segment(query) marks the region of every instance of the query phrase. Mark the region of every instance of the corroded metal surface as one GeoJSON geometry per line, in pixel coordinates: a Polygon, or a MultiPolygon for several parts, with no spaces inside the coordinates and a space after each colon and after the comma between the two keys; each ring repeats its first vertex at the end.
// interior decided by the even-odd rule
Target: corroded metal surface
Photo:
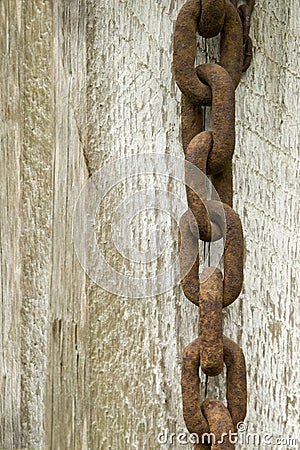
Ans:
{"type": "Polygon", "coordinates": [[[181,102],[181,123],[182,143],[183,149],[185,153],[189,144],[194,137],[199,133],[203,132],[203,109],[200,104],[196,104],[189,99],[186,95],[182,95],[181,102]]]}
{"type": "Polygon", "coordinates": [[[174,49],[173,64],[176,81],[181,91],[191,100],[200,104],[205,104],[209,105],[211,102],[211,92],[209,88],[199,81],[194,67],[196,54],[196,35],[201,12],[201,4],[200,0],[188,0],[183,6],[180,11],[176,22],[174,34],[174,49]]]}
{"type": "Polygon", "coordinates": [[[223,292],[223,306],[225,307],[230,305],[239,295],[241,291],[243,282],[243,266],[244,244],[243,233],[241,223],[239,217],[235,211],[230,207],[227,204],[212,200],[209,203],[210,218],[222,229],[225,240],[224,247],[224,269],[223,292]]]}
{"type": "Polygon", "coordinates": [[[211,267],[205,269],[202,273],[200,277],[199,315],[199,331],[201,368],[204,373],[209,376],[217,376],[223,371],[223,335],[222,316],[223,294],[223,278],[222,273],[218,268],[211,267]]]}
{"type": "Polygon", "coordinates": [[[199,32],[203,37],[210,38],[216,36],[222,29],[224,24],[225,16],[224,0],[202,0],[202,6],[199,24],[199,32]]]}
{"type": "MultiPolygon", "coordinates": [[[[194,173],[191,166],[187,164],[185,173],[186,181],[186,189],[189,208],[192,212],[195,218],[199,228],[200,239],[206,241],[211,241],[211,225],[208,213],[204,202],[207,198],[206,185],[206,177],[198,177],[198,173],[194,173]]],[[[191,141],[186,151],[186,160],[193,164],[205,174],[206,172],[206,165],[208,156],[212,146],[212,134],[205,130],[204,132],[197,134],[191,141]]]]}
{"type": "Polygon", "coordinates": [[[203,402],[202,406],[202,410],[204,415],[209,423],[210,431],[212,435],[212,441],[211,450],[231,450],[235,448],[231,438],[231,433],[233,433],[234,429],[231,416],[228,410],[223,403],[217,400],[212,399],[208,399],[203,402]]]}
{"type": "MultiPolygon", "coordinates": [[[[205,352],[208,350],[203,350],[203,339],[200,331],[200,336],[187,346],[184,352],[183,359],[181,384],[182,388],[183,413],[186,425],[188,429],[191,433],[195,433],[201,438],[208,428],[208,423],[207,416],[204,412],[203,406],[206,401],[202,402],[200,387],[199,369],[205,362],[205,352]]],[[[247,407],[247,399],[246,378],[245,361],[242,349],[233,341],[225,336],[219,336],[220,331],[219,329],[217,339],[219,347],[217,351],[221,360],[214,358],[220,366],[218,370],[222,369],[224,360],[226,367],[226,372],[227,378],[226,387],[227,411],[230,415],[232,426],[232,431],[236,431],[237,424],[245,419],[247,407]]],[[[215,278],[220,278],[220,274],[216,271],[214,271],[215,278]]],[[[220,284],[220,279],[216,284],[220,284]]]]}
{"type": "Polygon", "coordinates": [[[220,65],[226,69],[231,78],[235,88],[237,87],[240,81],[242,73],[243,57],[243,37],[242,24],[237,9],[231,4],[229,0],[226,0],[226,18],[223,29],[221,33],[220,56],[220,65]]]}
{"type": "Polygon", "coordinates": [[[182,283],[182,287],[186,297],[194,304],[198,305],[199,301],[199,265],[198,242],[198,237],[193,234],[190,229],[189,218],[189,213],[187,212],[181,217],[179,235],[179,255],[182,283]]]}
{"type": "Polygon", "coordinates": [[[243,421],[245,418],[247,410],[247,391],[246,370],[244,354],[241,348],[233,341],[224,335],[224,359],[226,366],[227,373],[226,390],[227,406],[232,418],[233,423],[235,430],[238,423],[243,421]]]}
{"type": "MultiPolygon", "coordinates": [[[[211,91],[208,86],[199,80],[195,67],[196,47],[196,36],[198,25],[201,15],[201,3],[197,0],[188,0],[183,6],[179,13],[176,23],[174,34],[174,51],[173,64],[176,81],[181,91],[194,102],[204,105],[211,105],[211,91]]],[[[221,35],[220,54],[220,65],[225,68],[232,80],[235,87],[237,86],[241,78],[243,63],[243,32],[241,20],[237,9],[231,4],[229,0],[225,0],[225,20],[221,35]]],[[[202,34],[200,27],[200,35],[202,34]]]]}
{"type": "Polygon", "coordinates": [[[231,159],[233,154],[235,142],[235,92],[232,80],[230,76],[226,70],[217,64],[205,64],[197,67],[198,78],[210,86],[212,94],[212,113],[213,117],[212,140],[213,144],[207,160],[207,172],[209,175],[216,174],[223,171],[224,167],[231,159]]]}
{"type": "Polygon", "coordinates": [[[200,408],[201,402],[201,398],[199,386],[200,349],[200,339],[199,337],[186,347],[183,357],[181,386],[182,384],[182,394],[183,414],[187,428],[191,433],[195,433],[200,437],[205,433],[209,432],[209,426],[200,408]]]}

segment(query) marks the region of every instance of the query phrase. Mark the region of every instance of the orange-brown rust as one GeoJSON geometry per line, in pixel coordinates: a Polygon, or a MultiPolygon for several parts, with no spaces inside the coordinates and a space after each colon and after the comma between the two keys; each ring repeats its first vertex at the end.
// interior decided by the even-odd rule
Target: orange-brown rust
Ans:
{"type": "Polygon", "coordinates": [[[223,403],[217,400],[207,399],[202,404],[201,409],[209,424],[212,442],[211,443],[211,450],[233,450],[235,447],[230,437],[234,432],[234,428],[230,414],[228,410],[223,403]]]}
{"type": "MultiPolygon", "coordinates": [[[[196,433],[201,439],[208,427],[213,432],[208,417],[203,408],[203,403],[201,407],[201,396],[199,386],[199,368],[201,364],[200,351],[201,353],[201,337],[199,337],[187,346],[184,352],[181,383],[182,387],[183,411],[185,422],[188,429],[191,433],[196,433]]],[[[237,424],[245,419],[247,408],[247,396],[246,373],[245,361],[243,353],[240,347],[230,339],[223,335],[223,344],[224,360],[227,372],[226,387],[226,396],[228,413],[231,419],[232,428],[232,432],[236,431],[237,424]]]]}
{"type": "Polygon", "coordinates": [[[202,36],[206,38],[210,38],[216,36],[222,30],[225,18],[225,0],[202,0],[202,6],[200,19],[199,26],[199,32],[202,36]]]}
{"type": "Polygon", "coordinates": [[[193,166],[187,165],[185,173],[187,198],[188,204],[195,218],[199,228],[200,239],[206,241],[211,241],[211,224],[205,204],[207,199],[206,184],[206,164],[209,152],[212,145],[212,136],[211,132],[205,131],[195,136],[190,143],[186,151],[186,160],[202,171],[203,176],[199,176],[199,172],[193,170],[193,166]]]}
{"type": "Polygon", "coordinates": [[[195,445],[194,450],[210,450],[211,448],[211,446],[207,444],[204,444],[200,442],[199,443],[195,445]]]}
{"type": "Polygon", "coordinates": [[[210,450],[211,448],[211,446],[207,444],[198,443],[200,444],[196,444],[194,448],[194,450],[210,450]]]}
{"type": "Polygon", "coordinates": [[[187,198],[189,207],[195,218],[198,225],[198,229],[197,231],[201,240],[208,242],[214,241],[219,239],[223,236],[220,229],[215,223],[211,221],[206,205],[207,199],[207,188],[206,167],[208,155],[212,146],[212,133],[205,130],[204,132],[197,134],[191,141],[186,150],[186,160],[192,164],[193,166],[187,164],[185,174],[187,198]],[[202,172],[201,176],[197,170],[193,170],[195,165],[202,172]]]}
{"type": "Polygon", "coordinates": [[[227,371],[226,384],[226,394],[228,409],[231,415],[235,431],[238,423],[243,421],[245,418],[247,410],[247,391],[246,368],[244,355],[242,349],[233,341],[224,335],[224,359],[227,371]]]}
{"type": "Polygon", "coordinates": [[[212,91],[212,103],[213,125],[212,133],[213,141],[213,145],[208,157],[207,166],[208,175],[221,173],[232,158],[235,144],[235,92],[231,77],[224,68],[216,64],[205,64],[197,67],[197,73],[200,80],[208,84],[212,91]]]}
{"type": "Polygon", "coordinates": [[[188,97],[182,94],[181,99],[181,123],[182,145],[185,154],[188,146],[192,139],[199,133],[203,131],[203,109],[201,106],[194,103],[190,101],[188,97]]]}
{"type": "Polygon", "coordinates": [[[239,217],[235,211],[226,204],[211,200],[208,204],[209,213],[211,218],[219,227],[222,231],[225,237],[224,250],[224,268],[223,291],[223,308],[234,302],[241,292],[243,281],[243,269],[244,241],[242,227],[239,217]],[[224,218],[224,212],[225,214],[225,221],[224,218]]]}
{"type": "Polygon", "coordinates": [[[189,431],[198,435],[200,442],[195,446],[195,450],[233,450],[234,446],[229,439],[229,433],[235,431],[239,422],[245,419],[247,404],[245,359],[240,347],[222,334],[222,307],[228,306],[239,296],[243,281],[244,246],[242,229],[239,217],[232,209],[232,158],[235,142],[235,90],[240,80],[242,72],[248,68],[252,55],[252,42],[249,36],[250,18],[255,0],[247,0],[238,8],[237,0],[187,0],[179,13],[174,32],[174,56],[173,63],[176,81],[182,93],[182,140],[186,161],[186,186],[189,209],[180,220],[180,263],[183,289],[187,298],[199,307],[199,337],[185,349],[182,370],[182,393],[184,418],[189,431]],[[200,404],[199,367],[209,376],[217,376],[222,370],[225,361],[227,371],[226,392],[227,408],[218,400],[206,400],[200,404]],[[198,238],[207,242],[224,237],[224,277],[219,269],[209,267],[203,271],[199,280],[199,267],[198,238]],[[211,37],[221,31],[220,64],[206,64],[195,68],[197,28],[201,36],[211,37]],[[204,131],[202,106],[212,105],[213,132],[204,131]],[[209,201],[205,176],[209,174],[216,192],[212,192],[212,197],[209,201]],[[226,432],[222,442],[208,444],[207,433],[212,433],[219,441],[226,432]]]}
{"type": "MultiPolygon", "coordinates": [[[[204,207],[207,207],[209,220],[214,224],[214,230],[220,230],[225,239],[224,248],[224,268],[223,291],[223,307],[228,306],[236,300],[241,291],[243,283],[243,273],[244,241],[242,227],[239,217],[235,211],[226,204],[214,200],[205,203],[204,207]]],[[[182,287],[187,298],[195,304],[199,305],[199,256],[195,257],[195,253],[198,246],[198,237],[191,231],[190,222],[190,214],[188,211],[181,219],[180,224],[181,234],[179,237],[180,262],[182,281],[182,287]]]]}
{"type": "Polygon", "coordinates": [[[200,407],[201,395],[200,397],[199,378],[200,354],[200,337],[188,345],[184,351],[182,369],[182,376],[181,381],[182,391],[183,413],[184,418],[187,428],[192,433],[196,433],[201,438],[203,434],[209,432],[209,427],[200,407]]]}
{"type": "Polygon", "coordinates": [[[221,202],[225,203],[231,207],[232,207],[233,203],[232,199],[233,195],[233,191],[232,168],[232,160],[230,160],[223,170],[223,171],[215,175],[212,175],[211,180],[214,187],[217,193],[218,199],[213,191],[212,195],[212,199],[221,200],[221,202]]]}
{"type": "Polygon", "coordinates": [[[225,0],[226,4],[226,17],[221,35],[220,56],[220,65],[226,69],[232,79],[234,87],[237,87],[241,79],[243,62],[243,30],[241,20],[238,12],[236,8],[229,0],[225,0]]]}
{"type": "MultiPolygon", "coordinates": [[[[196,38],[197,28],[201,15],[201,4],[200,0],[187,0],[180,11],[176,23],[174,33],[174,43],[173,64],[175,77],[177,84],[182,92],[192,101],[200,105],[211,105],[212,96],[210,88],[198,79],[195,66],[196,48],[196,38]]],[[[243,57],[243,32],[241,20],[237,9],[231,4],[229,0],[225,0],[225,20],[221,35],[220,64],[229,74],[232,79],[235,88],[238,84],[242,75],[243,57]]],[[[200,34],[202,33],[200,28],[200,34]]]]}
{"type": "Polygon", "coordinates": [[[193,303],[197,305],[199,304],[199,260],[198,241],[198,237],[193,234],[190,229],[189,211],[188,211],[180,218],[179,245],[179,256],[181,277],[182,281],[181,283],[185,296],[193,303]]]}
{"type": "Polygon", "coordinates": [[[195,67],[196,45],[196,34],[201,12],[201,0],[187,0],[179,12],[175,26],[174,35],[174,43],[173,64],[175,77],[177,84],[182,92],[192,101],[203,105],[207,105],[211,104],[211,92],[209,87],[200,82],[197,76],[195,67]]]}
{"type": "Polygon", "coordinates": [[[222,317],[223,295],[223,278],[222,273],[218,268],[210,267],[204,269],[200,277],[199,315],[199,328],[200,350],[200,362],[202,371],[209,376],[217,376],[223,371],[223,334],[222,317]]]}
{"type": "MultiPolygon", "coordinates": [[[[223,199],[230,204],[232,203],[232,185],[231,162],[235,141],[235,114],[234,107],[235,95],[232,81],[225,69],[218,65],[214,64],[206,64],[198,67],[197,72],[200,78],[210,86],[212,90],[213,128],[213,133],[206,131],[194,136],[185,151],[187,161],[195,165],[205,174],[215,174],[220,173],[214,179],[216,187],[220,189],[221,200],[223,199]]],[[[199,227],[200,239],[206,241],[211,241],[211,228],[209,219],[206,208],[203,202],[207,200],[205,177],[191,176],[190,173],[186,173],[187,187],[186,187],[189,206],[195,217],[199,227]]],[[[189,112],[194,110],[190,106],[189,112]]],[[[192,172],[189,167],[187,171],[192,172]]]]}

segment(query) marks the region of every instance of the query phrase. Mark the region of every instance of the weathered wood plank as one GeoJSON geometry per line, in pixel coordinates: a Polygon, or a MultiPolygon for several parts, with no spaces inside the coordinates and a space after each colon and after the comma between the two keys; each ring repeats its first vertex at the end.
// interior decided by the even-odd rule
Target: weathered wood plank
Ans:
{"type": "Polygon", "coordinates": [[[1,418],[0,435],[0,447],[10,448],[21,443],[21,419],[20,415],[21,395],[21,337],[20,326],[22,294],[21,283],[21,269],[22,265],[20,243],[19,239],[21,230],[20,223],[21,207],[20,161],[22,134],[19,74],[19,61],[18,54],[20,19],[20,10],[15,2],[1,2],[0,6],[1,22],[1,37],[0,41],[1,53],[1,86],[0,93],[1,115],[1,160],[0,183],[1,213],[0,217],[1,295],[0,372],[0,409],[1,418]]]}
{"type": "Polygon", "coordinates": [[[70,2],[54,2],[53,16],[54,32],[54,95],[55,101],[54,112],[55,122],[53,182],[52,257],[49,326],[49,332],[47,394],[45,408],[46,447],[56,449],[87,449],[87,426],[89,422],[88,347],[89,338],[88,319],[89,315],[85,289],[85,274],[75,254],[72,239],[72,221],[74,209],[80,190],[88,176],[83,150],[86,143],[86,41],[85,34],[86,22],[85,1],[78,0],[70,2]]]}

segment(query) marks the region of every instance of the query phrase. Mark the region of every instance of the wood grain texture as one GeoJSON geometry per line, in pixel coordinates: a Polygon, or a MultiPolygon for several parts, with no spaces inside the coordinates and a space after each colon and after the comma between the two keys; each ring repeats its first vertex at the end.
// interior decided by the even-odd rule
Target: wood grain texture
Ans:
{"type": "Polygon", "coordinates": [[[89,313],[85,288],[85,275],[76,256],[72,240],[72,226],[73,212],[80,190],[88,175],[84,155],[84,150],[86,143],[86,42],[85,38],[86,24],[85,3],[80,0],[71,2],[53,2],[53,26],[54,42],[53,61],[54,71],[53,75],[55,131],[53,146],[52,252],[51,283],[49,313],[49,342],[47,356],[49,363],[47,370],[47,386],[44,415],[45,419],[45,438],[46,448],[65,449],[87,449],[87,428],[89,421],[88,347],[89,334],[88,321],[89,313]]]}
{"type": "Polygon", "coordinates": [[[3,319],[2,346],[4,359],[1,383],[4,396],[1,418],[4,430],[2,444],[6,449],[29,445],[37,447],[44,438],[45,431],[43,422],[47,359],[47,335],[50,286],[49,267],[51,263],[51,190],[53,131],[52,58],[52,23],[51,5],[47,2],[1,2],[2,32],[2,99],[1,104],[4,114],[3,155],[7,162],[3,173],[2,171],[5,201],[2,207],[4,224],[1,228],[2,268],[2,309],[3,319]]]}
{"type": "MultiPolygon", "coordinates": [[[[183,348],[197,336],[197,309],[185,299],[179,285],[163,294],[138,300],[113,294],[96,285],[86,276],[76,256],[72,238],[72,218],[79,192],[90,176],[115,159],[141,153],[162,153],[183,157],[180,139],[180,96],[172,74],[172,38],[175,19],[183,1],[97,0],[3,0],[0,4],[1,38],[1,91],[0,246],[1,293],[0,374],[0,449],[134,449],[141,450],[194,448],[190,445],[181,446],[171,434],[185,432],[180,395],[180,377],[183,348]],[[160,445],[157,438],[165,430],[169,431],[169,443],[160,445]]],[[[237,139],[234,161],[234,205],[242,220],[246,242],[245,281],[242,297],[225,311],[224,332],[244,348],[248,370],[249,406],[246,421],[249,432],[299,439],[299,392],[300,376],[298,350],[300,342],[299,241],[299,150],[298,127],[299,105],[299,21],[297,1],[289,0],[270,5],[268,0],[257,0],[251,28],[254,44],[254,60],[236,92],[237,139]]],[[[115,211],[120,203],[142,188],[164,189],[171,209],[174,195],[186,195],[170,179],[162,180],[157,173],[153,176],[126,180],[115,187],[99,206],[96,225],[99,249],[119,271],[137,276],[155,276],[167,268],[176,250],[177,226],[161,209],[160,196],[155,194],[154,203],[158,210],[145,212],[134,218],[130,231],[132,240],[142,250],[159,248],[158,234],[166,236],[167,250],[158,261],[147,265],[129,264],[108,240],[115,211]]],[[[218,56],[218,43],[216,38],[208,41],[199,40],[199,62],[212,61],[218,56]]],[[[209,395],[224,400],[224,377],[209,381],[209,395]]],[[[240,442],[238,449],[297,448],[292,447],[240,442]]],[[[206,110],[206,124],[211,125],[211,113],[206,110]]],[[[167,172],[162,160],[161,172],[167,172]]]]}

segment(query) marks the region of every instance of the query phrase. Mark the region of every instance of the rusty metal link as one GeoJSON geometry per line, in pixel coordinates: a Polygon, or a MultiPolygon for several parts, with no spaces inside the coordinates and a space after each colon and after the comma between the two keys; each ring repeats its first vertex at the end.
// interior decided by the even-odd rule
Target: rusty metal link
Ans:
{"type": "Polygon", "coordinates": [[[223,290],[223,307],[227,307],[235,301],[241,292],[243,281],[244,242],[241,222],[236,212],[229,205],[213,200],[208,202],[208,207],[210,216],[223,232],[223,236],[225,237],[224,250],[224,267],[223,290]],[[224,219],[224,212],[225,214],[225,222],[224,219]]]}
{"type": "Polygon", "coordinates": [[[243,56],[243,48],[242,44],[243,40],[243,35],[240,16],[235,7],[231,4],[229,0],[226,0],[226,17],[221,35],[220,48],[220,65],[226,69],[232,79],[235,89],[238,85],[242,76],[243,56]]]}
{"type": "Polygon", "coordinates": [[[182,287],[185,295],[191,302],[198,306],[199,302],[199,262],[198,241],[198,237],[190,229],[189,210],[180,219],[178,240],[180,267],[182,283],[182,287]],[[195,255],[195,248],[196,250],[196,258],[195,255]]]}
{"type": "Polygon", "coordinates": [[[226,380],[226,392],[227,406],[232,418],[235,432],[236,431],[238,423],[243,421],[245,419],[247,410],[247,391],[246,368],[244,355],[242,350],[234,341],[223,335],[224,343],[224,359],[227,371],[226,380]]]}
{"type": "MultiPolygon", "coordinates": [[[[196,47],[196,35],[201,13],[201,4],[199,0],[188,0],[183,6],[179,13],[175,26],[174,37],[174,49],[173,64],[176,81],[181,91],[192,101],[204,106],[211,105],[211,91],[209,87],[199,80],[195,67],[196,47]]],[[[235,89],[241,78],[243,62],[243,34],[241,20],[237,9],[231,4],[229,0],[225,0],[225,20],[221,35],[220,56],[220,65],[226,69],[232,79],[235,89]]]]}
{"type": "MultiPolygon", "coordinates": [[[[204,131],[192,137],[186,149],[184,148],[186,159],[197,166],[204,174],[213,175],[213,183],[217,190],[220,200],[232,206],[232,190],[231,163],[235,142],[235,95],[233,83],[227,71],[219,65],[213,64],[200,65],[197,69],[197,73],[200,79],[209,85],[212,91],[213,128],[212,132],[204,131]]],[[[202,220],[199,220],[199,216],[204,217],[203,210],[199,197],[203,202],[206,198],[205,186],[200,186],[197,191],[202,193],[198,196],[188,186],[187,191],[188,202],[198,222],[200,233],[200,238],[204,240],[209,240],[209,224],[202,220]]],[[[186,173],[188,184],[195,183],[195,180],[190,180],[189,175],[186,173]]],[[[183,129],[184,137],[186,136],[186,128],[183,129]]]]}
{"type": "Polygon", "coordinates": [[[244,58],[242,72],[245,72],[249,67],[251,63],[252,57],[252,40],[250,36],[249,36],[251,20],[251,16],[254,8],[255,0],[248,0],[243,4],[238,7],[238,0],[231,0],[231,3],[237,8],[241,18],[243,29],[244,58]]]}
{"type": "Polygon", "coordinates": [[[234,427],[233,426],[232,419],[228,410],[223,403],[217,400],[208,399],[203,402],[202,407],[202,411],[208,422],[212,439],[211,450],[233,450],[235,445],[231,442],[230,437],[233,432],[234,427]]]}
{"type": "MultiPolygon", "coordinates": [[[[206,64],[198,67],[197,72],[200,79],[211,87],[212,93],[213,123],[213,128],[212,132],[204,131],[195,135],[185,149],[186,160],[192,163],[205,174],[214,175],[213,182],[217,189],[218,194],[221,200],[230,205],[232,204],[232,192],[231,163],[235,142],[235,129],[234,125],[235,121],[235,95],[233,83],[227,71],[219,65],[213,64],[206,64]]],[[[207,241],[214,240],[211,234],[211,223],[204,203],[207,199],[206,190],[206,184],[198,177],[191,176],[191,171],[188,165],[186,173],[187,186],[186,187],[188,202],[189,206],[195,217],[199,227],[200,239],[207,241]]],[[[193,118],[195,109],[185,99],[185,107],[191,118],[193,118]]],[[[214,236],[220,238],[216,229],[214,229],[214,236]]],[[[202,129],[199,124],[198,129],[202,129]]],[[[194,134],[195,126],[192,132],[194,134]]]]}
{"type": "Polygon", "coordinates": [[[215,36],[220,33],[223,27],[225,18],[225,0],[202,0],[201,7],[201,11],[199,23],[198,28],[199,32],[202,36],[206,38],[210,38],[215,36]]]}
{"type": "Polygon", "coordinates": [[[235,91],[243,72],[251,64],[252,42],[249,36],[250,20],[255,0],[249,0],[239,7],[237,0],[187,0],[180,11],[175,25],[173,66],[177,84],[182,92],[181,108],[182,122],[182,143],[187,163],[185,168],[186,190],[189,209],[180,219],[179,254],[182,285],[185,296],[199,308],[199,337],[186,347],[183,358],[181,382],[184,420],[189,431],[197,434],[201,442],[195,446],[195,450],[230,450],[234,448],[227,437],[222,443],[209,443],[202,438],[210,432],[219,440],[222,434],[236,431],[238,422],[243,421],[246,415],[247,401],[245,359],[241,348],[223,334],[222,309],[233,303],[241,292],[243,281],[244,246],[242,226],[238,216],[232,208],[232,159],[235,143],[235,91]],[[226,364],[226,391],[227,407],[217,400],[206,400],[201,404],[199,368],[208,376],[218,376],[226,364]],[[199,256],[198,239],[209,242],[223,238],[224,246],[224,274],[218,267],[208,267],[199,275],[199,256]],[[220,34],[220,64],[205,64],[195,67],[197,29],[201,36],[208,38],[220,34]],[[212,105],[213,131],[204,130],[202,107],[212,105]],[[215,191],[209,194],[205,175],[210,175],[215,191]],[[201,169],[203,177],[198,176],[201,169]]]}
{"type": "Polygon", "coordinates": [[[213,116],[212,139],[213,145],[209,153],[207,161],[207,174],[212,175],[222,172],[227,163],[232,159],[235,143],[235,92],[232,80],[227,71],[222,67],[216,64],[205,64],[197,67],[197,74],[199,79],[210,86],[212,93],[212,110],[213,116]]]}
{"type": "MultiPolygon", "coordinates": [[[[232,208],[225,204],[215,200],[211,200],[206,203],[208,216],[214,223],[217,228],[221,231],[225,241],[224,246],[224,265],[223,288],[223,307],[227,307],[235,301],[241,292],[243,281],[243,273],[244,243],[242,227],[239,217],[232,208]]],[[[180,227],[184,234],[179,239],[180,261],[182,280],[182,286],[186,297],[195,304],[199,306],[199,255],[194,262],[191,266],[191,256],[195,248],[198,247],[198,237],[191,231],[190,224],[190,215],[187,213],[181,217],[180,227]],[[192,269],[188,270],[189,266],[192,269]]]]}
{"type": "MultiPolygon", "coordinates": [[[[199,337],[191,343],[184,350],[181,381],[182,391],[183,413],[186,425],[188,429],[191,433],[195,433],[201,438],[204,434],[209,432],[210,427],[202,408],[200,388],[199,368],[201,367],[201,361],[200,357],[201,351],[201,337],[199,337]]],[[[226,390],[227,408],[230,414],[233,425],[233,430],[235,430],[238,423],[244,420],[246,414],[247,400],[245,362],[243,353],[240,347],[230,339],[223,335],[223,346],[224,360],[227,372],[226,385],[226,390]]]]}
{"type": "Polygon", "coordinates": [[[222,318],[223,296],[223,278],[222,273],[218,268],[210,267],[203,270],[200,277],[199,310],[199,334],[200,356],[200,363],[202,371],[209,376],[217,376],[223,371],[223,331],[222,318]]]}
{"type": "Polygon", "coordinates": [[[203,111],[202,106],[193,102],[186,96],[182,93],[181,104],[181,127],[182,143],[183,149],[185,153],[188,146],[192,139],[204,129],[203,124],[203,111]]]}
{"type": "Polygon", "coordinates": [[[255,0],[247,0],[245,4],[240,5],[238,9],[240,14],[243,27],[243,34],[244,44],[249,36],[251,21],[251,16],[254,8],[255,0]]]}
{"type": "Polygon", "coordinates": [[[199,228],[200,239],[206,241],[211,241],[211,224],[205,204],[207,198],[206,181],[204,177],[199,178],[198,174],[193,172],[192,168],[195,166],[202,171],[203,174],[206,174],[206,166],[208,157],[212,147],[212,133],[207,130],[196,135],[191,141],[186,151],[186,160],[193,164],[193,166],[187,165],[185,170],[186,188],[187,198],[189,207],[195,218],[199,228]]]}
{"type": "Polygon", "coordinates": [[[201,410],[201,397],[199,384],[200,382],[199,376],[200,360],[200,351],[201,347],[200,338],[198,338],[189,344],[184,351],[182,367],[181,383],[182,393],[183,416],[187,427],[190,433],[196,433],[201,438],[203,434],[209,432],[209,425],[201,410]]]}

